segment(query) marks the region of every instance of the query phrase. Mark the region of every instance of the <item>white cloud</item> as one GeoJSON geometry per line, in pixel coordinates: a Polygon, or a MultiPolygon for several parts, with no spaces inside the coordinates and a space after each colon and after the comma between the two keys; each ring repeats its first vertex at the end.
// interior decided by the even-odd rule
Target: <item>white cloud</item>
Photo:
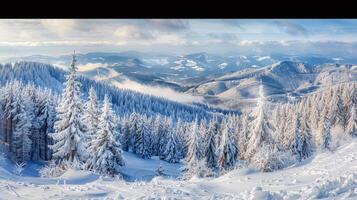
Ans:
{"type": "Polygon", "coordinates": [[[120,45],[124,45],[129,43],[133,43],[143,45],[163,44],[174,45],[181,45],[186,43],[185,39],[181,36],[176,34],[171,33],[171,34],[167,33],[150,31],[148,30],[144,30],[137,26],[131,25],[125,25],[127,26],[122,26],[117,28],[114,32],[114,35],[120,40],[115,44],[120,45]]]}
{"type": "Polygon", "coordinates": [[[126,41],[129,40],[143,40],[153,38],[153,35],[147,32],[142,31],[139,27],[132,25],[127,25],[119,27],[115,30],[114,35],[120,40],[126,41]]]}
{"type": "Polygon", "coordinates": [[[177,31],[184,30],[189,28],[189,22],[188,20],[178,19],[151,19],[149,20],[148,20],[151,24],[155,28],[165,31],[177,31]]]}
{"type": "Polygon", "coordinates": [[[238,46],[248,46],[257,44],[262,43],[256,40],[242,40],[238,42],[238,46]]]}
{"type": "Polygon", "coordinates": [[[66,41],[35,41],[13,42],[0,42],[0,46],[25,46],[29,47],[42,46],[54,46],[58,45],[69,46],[76,45],[74,46],[83,45],[113,45],[113,42],[107,41],[78,41],[74,40],[72,41],[68,41],[64,40],[66,41]]]}
{"type": "Polygon", "coordinates": [[[186,43],[185,39],[178,35],[173,34],[169,34],[167,35],[161,35],[156,38],[155,43],[162,44],[181,45],[186,43]]]}
{"type": "Polygon", "coordinates": [[[76,30],[77,25],[77,21],[73,19],[43,19],[42,21],[41,19],[41,24],[47,29],[52,32],[60,36],[64,36],[68,35],[72,33],[76,30]]]}

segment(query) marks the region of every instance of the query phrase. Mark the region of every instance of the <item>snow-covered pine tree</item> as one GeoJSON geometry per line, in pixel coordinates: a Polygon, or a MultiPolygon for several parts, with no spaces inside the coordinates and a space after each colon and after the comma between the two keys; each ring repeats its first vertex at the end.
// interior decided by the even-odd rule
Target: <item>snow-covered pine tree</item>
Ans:
{"type": "Polygon", "coordinates": [[[197,117],[191,124],[189,134],[190,132],[190,137],[188,140],[188,145],[187,143],[188,149],[186,157],[187,167],[188,168],[189,168],[197,164],[197,163],[202,157],[202,153],[200,147],[201,140],[200,138],[199,131],[197,125],[197,117]]]}
{"type": "MultiPolygon", "coordinates": [[[[176,122],[176,127],[173,128],[172,121],[173,120],[169,117],[164,117],[162,120],[161,124],[162,124],[161,130],[159,133],[160,137],[158,145],[158,155],[160,159],[164,160],[166,157],[165,150],[166,152],[166,147],[170,134],[168,134],[172,131],[177,132],[175,133],[180,134],[178,131],[178,127],[182,125],[181,120],[178,120],[177,124],[176,122]]],[[[182,147],[183,146],[178,146],[178,147],[181,153],[182,147]]]]}
{"type": "Polygon", "coordinates": [[[190,138],[190,133],[191,123],[187,123],[183,121],[179,118],[174,131],[175,131],[178,138],[179,150],[181,153],[181,158],[182,158],[186,157],[188,149],[188,146],[187,146],[189,138],[190,138]]]}
{"type": "Polygon", "coordinates": [[[123,160],[120,142],[115,139],[116,131],[114,127],[114,118],[108,96],[106,95],[104,99],[102,111],[99,121],[98,130],[95,138],[91,144],[90,148],[93,155],[91,162],[91,168],[100,173],[105,174],[114,175],[120,173],[120,167],[125,165],[124,158],[123,160]]]}
{"type": "Polygon", "coordinates": [[[150,122],[149,124],[146,116],[142,116],[140,120],[139,118],[139,124],[138,126],[140,127],[136,133],[135,138],[134,150],[137,155],[144,159],[148,159],[151,158],[151,149],[152,135],[149,125],[150,127],[150,122]]]}
{"type": "Polygon", "coordinates": [[[40,157],[45,160],[49,160],[51,158],[52,152],[48,147],[51,143],[49,136],[49,134],[53,132],[53,127],[56,115],[56,112],[54,104],[55,104],[55,99],[52,98],[52,92],[46,89],[43,95],[41,103],[40,101],[39,112],[39,117],[41,124],[40,123],[41,129],[40,127],[41,133],[41,140],[40,157]]]}
{"type": "Polygon", "coordinates": [[[30,84],[29,84],[22,88],[22,95],[27,96],[23,99],[26,101],[26,108],[28,117],[31,121],[30,123],[31,125],[30,130],[31,134],[30,135],[30,139],[32,144],[31,151],[31,160],[39,160],[40,158],[40,138],[41,140],[40,131],[40,122],[38,117],[39,115],[39,105],[38,101],[39,101],[34,85],[30,84]]]}
{"type": "Polygon", "coordinates": [[[130,141],[132,136],[130,131],[130,127],[129,116],[125,115],[121,118],[121,140],[120,138],[122,149],[125,151],[129,151],[130,141]]]}
{"type": "Polygon", "coordinates": [[[248,146],[246,154],[246,158],[249,160],[261,146],[264,142],[267,146],[268,145],[272,142],[271,139],[270,126],[269,128],[268,122],[265,111],[265,104],[264,106],[265,101],[264,90],[263,86],[262,81],[261,81],[259,89],[259,96],[257,104],[257,107],[255,111],[255,119],[251,122],[252,126],[251,136],[249,142],[248,141],[248,146]]]}
{"type": "Polygon", "coordinates": [[[127,140],[128,151],[135,152],[135,141],[138,139],[136,139],[139,134],[140,131],[141,133],[141,118],[139,114],[135,112],[132,112],[129,118],[128,125],[129,125],[128,130],[128,142],[127,140]]]}
{"type": "Polygon", "coordinates": [[[15,125],[15,129],[14,129],[12,141],[13,147],[12,151],[14,154],[14,158],[16,162],[25,162],[31,159],[31,152],[32,142],[30,138],[31,136],[31,125],[32,119],[30,114],[29,116],[29,105],[25,105],[30,100],[19,93],[17,93],[14,98],[14,100],[11,107],[13,108],[11,111],[15,125]]]}
{"type": "Polygon", "coordinates": [[[331,132],[331,123],[329,118],[328,117],[324,117],[323,119],[323,123],[321,129],[320,128],[321,132],[320,138],[321,148],[331,150],[331,139],[332,141],[331,132]]]}
{"type": "Polygon", "coordinates": [[[302,148],[303,144],[302,137],[301,116],[302,115],[298,112],[296,112],[295,115],[292,125],[291,130],[290,128],[289,134],[288,132],[291,141],[288,143],[290,143],[290,147],[289,148],[296,157],[298,161],[301,161],[303,157],[303,152],[302,148]]]}
{"type": "Polygon", "coordinates": [[[173,131],[174,130],[168,132],[168,140],[166,144],[166,149],[164,153],[165,157],[164,160],[171,163],[177,163],[180,161],[181,153],[179,150],[178,146],[179,146],[176,133],[177,132],[173,131]]]}
{"type": "Polygon", "coordinates": [[[302,146],[302,151],[301,158],[304,159],[305,159],[311,156],[313,152],[312,137],[312,132],[310,126],[306,117],[306,114],[304,118],[302,115],[300,122],[301,126],[302,146]]]}
{"type": "Polygon", "coordinates": [[[4,141],[5,145],[7,148],[7,150],[12,151],[13,147],[13,142],[12,137],[13,139],[13,130],[15,125],[14,120],[14,114],[16,113],[10,112],[14,109],[13,107],[15,99],[16,94],[22,86],[22,84],[18,81],[13,81],[7,83],[5,88],[1,94],[0,99],[1,97],[2,103],[2,107],[1,118],[5,121],[4,136],[4,141]]]}
{"type": "Polygon", "coordinates": [[[228,170],[234,168],[235,165],[238,159],[239,152],[234,136],[235,130],[234,132],[233,125],[233,121],[230,115],[229,117],[224,119],[221,124],[220,137],[220,142],[218,150],[218,154],[219,164],[221,170],[223,169],[228,170]]]}
{"type": "Polygon", "coordinates": [[[239,135],[239,140],[238,138],[239,145],[240,159],[245,159],[245,156],[248,144],[249,138],[249,122],[248,115],[245,113],[243,113],[241,117],[241,127],[239,130],[240,134],[239,135]]]}
{"type": "Polygon", "coordinates": [[[206,141],[207,133],[207,124],[205,120],[201,120],[198,128],[198,135],[200,139],[199,145],[199,149],[201,153],[201,157],[202,159],[205,155],[205,152],[207,144],[207,139],[206,141]]]}
{"type": "Polygon", "coordinates": [[[352,108],[351,107],[349,117],[346,129],[346,133],[353,137],[357,137],[357,108],[355,104],[351,104],[352,108]]]}
{"type": "Polygon", "coordinates": [[[99,110],[96,93],[93,87],[91,87],[88,94],[88,99],[84,106],[83,123],[85,124],[85,128],[86,136],[85,134],[86,142],[86,143],[88,143],[88,146],[92,139],[96,137],[95,135],[97,132],[99,120],[100,113],[99,110]]]}
{"type": "Polygon", "coordinates": [[[87,158],[87,152],[85,147],[84,127],[81,116],[83,111],[82,104],[80,97],[80,88],[81,84],[77,81],[77,75],[76,58],[74,53],[72,60],[70,71],[68,75],[66,75],[66,81],[64,85],[63,93],[59,104],[56,109],[57,111],[57,119],[54,125],[55,132],[50,135],[53,140],[53,145],[49,146],[53,151],[53,158],[59,163],[63,162],[68,161],[75,166],[79,164],[87,158]]]}
{"type": "Polygon", "coordinates": [[[209,123],[207,133],[207,141],[208,141],[206,150],[205,155],[206,159],[206,163],[207,167],[211,169],[214,173],[215,172],[219,171],[218,155],[217,151],[218,147],[218,140],[219,126],[217,116],[213,116],[209,123]]]}
{"type": "Polygon", "coordinates": [[[155,115],[157,116],[151,118],[151,126],[153,139],[152,141],[152,145],[151,149],[153,157],[154,156],[158,156],[159,154],[159,149],[160,137],[160,133],[162,129],[162,126],[160,122],[161,120],[159,115],[155,115]]]}
{"type": "Polygon", "coordinates": [[[335,111],[336,113],[335,118],[334,125],[339,125],[344,129],[346,128],[347,122],[347,118],[344,104],[340,94],[337,94],[336,107],[335,111]]]}

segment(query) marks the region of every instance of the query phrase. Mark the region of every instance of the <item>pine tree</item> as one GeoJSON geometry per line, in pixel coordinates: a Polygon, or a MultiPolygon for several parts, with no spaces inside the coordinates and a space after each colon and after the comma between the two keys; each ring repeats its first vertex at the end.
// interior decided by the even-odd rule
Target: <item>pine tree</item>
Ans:
{"type": "Polygon", "coordinates": [[[302,117],[300,121],[301,127],[302,133],[301,131],[302,137],[302,151],[301,158],[304,159],[305,159],[311,156],[313,152],[312,137],[312,132],[310,126],[306,117],[302,117]]]}
{"type": "Polygon", "coordinates": [[[84,128],[81,117],[83,111],[80,96],[80,84],[77,79],[76,66],[76,60],[75,55],[73,55],[72,62],[69,74],[66,77],[66,81],[64,84],[64,88],[61,100],[59,104],[56,109],[57,111],[57,119],[54,125],[55,132],[50,135],[53,140],[53,145],[50,146],[53,151],[53,159],[60,163],[64,161],[68,161],[71,163],[76,165],[81,163],[87,156],[85,145],[84,128]]]}
{"type": "Polygon", "coordinates": [[[51,158],[52,153],[48,147],[51,143],[50,139],[48,135],[53,132],[53,127],[55,119],[56,113],[55,107],[54,105],[55,101],[52,97],[52,93],[49,91],[45,91],[45,93],[40,104],[39,109],[39,117],[41,122],[40,126],[42,131],[41,138],[41,148],[40,157],[45,160],[47,160],[51,158]]]}
{"type": "Polygon", "coordinates": [[[137,126],[141,127],[137,130],[135,137],[135,142],[134,147],[135,153],[144,159],[148,159],[151,158],[151,144],[152,140],[151,135],[149,124],[146,117],[142,117],[139,121],[139,125],[137,126]]]}
{"type": "Polygon", "coordinates": [[[219,164],[221,169],[226,169],[226,170],[234,168],[235,165],[238,159],[239,152],[235,140],[234,135],[233,122],[231,118],[229,116],[229,118],[222,121],[221,125],[221,129],[220,133],[221,133],[220,141],[220,145],[218,150],[219,154],[218,158],[219,160],[219,164]]]}
{"type": "Polygon", "coordinates": [[[130,126],[129,117],[125,115],[125,116],[121,118],[121,140],[120,138],[122,149],[125,151],[129,151],[129,146],[131,145],[130,143],[132,135],[130,131],[130,126]]]}
{"type": "Polygon", "coordinates": [[[85,103],[84,110],[83,121],[85,125],[85,129],[86,135],[85,135],[87,144],[88,142],[89,144],[91,140],[96,137],[95,135],[97,132],[99,120],[98,118],[100,114],[98,106],[97,98],[96,93],[93,87],[91,87],[89,91],[88,97],[88,101],[85,103]]]}
{"type": "Polygon", "coordinates": [[[114,175],[120,172],[120,167],[125,165],[124,160],[122,156],[122,150],[121,152],[120,142],[115,140],[116,131],[114,127],[114,118],[108,96],[106,95],[104,99],[103,107],[102,109],[102,113],[99,120],[98,131],[96,135],[97,137],[93,142],[90,148],[94,155],[91,162],[91,167],[98,172],[105,174],[114,175]]]}
{"type": "Polygon", "coordinates": [[[336,111],[335,125],[337,124],[341,125],[345,130],[347,122],[347,121],[345,109],[342,98],[341,98],[340,94],[337,94],[337,99],[336,108],[335,113],[336,111]]]}
{"type": "Polygon", "coordinates": [[[128,132],[128,137],[127,141],[128,151],[135,152],[135,143],[137,139],[137,137],[141,131],[141,118],[138,113],[134,112],[130,114],[128,125],[129,123],[128,132]]]}
{"type": "Polygon", "coordinates": [[[15,161],[20,162],[25,162],[29,160],[30,160],[31,156],[32,146],[32,142],[30,138],[31,130],[31,121],[32,121],[31,117],[28,112],[29,112],[29,108],[26,104],[29,100],[21,97],[22,95],[18,93],[14,98],[14,100],[12,104],[12,108],[11,112],[13,116],[13,119],[15,123],[15,127],[13,135],[12,145],[15,158],[15,161]]]}
{"type": "Polygon", "coordinates": [[[292,152],[297,157],[298,161],[301,161],[303,157],[303,149],[302,133],[301,120],[301,116],[299,112],[297,112],[293,121],[292,127],[291,127],[289,135],[291,138],[290,144],[290,148],[289,148],[292,152]]]}
{"type": "Polygon", "coordinates": [[[194,122],[191,123],[190,132],[190,138],[189,138],[187,146],[188,146],[188,149],[186,157],[186,161],[188,165],[188,168],[193,165],[196,165],[199,159],[200,160],[202,157],[202,153],[200,148],[200,144],[201,142],[199,133],[197,125],[197,117],[194,122]]]}
{"type": "Polygon", "coordinates": [[[245,159],[245,156],[248,145],[249,137],[249,122],[248,115],[244,113],[242,116],[241,129],[240,127],[239,133],[240,131],[239,138],[239,147],[240,157],[241,159],[245,159]]]}
{"type": "MultiPolygon", "coordinates": [[[[178,133],[178,127],[183,124],[181,122],[179,119],[178,122],[177,122],[175,130],[172,130],[172,123],[171,118],[165,117],[163,121],[162,120],[162,125],[161,130],[159,134],[160,139],[158,145],[158,155],[160,159],[164,160],[166,157],[166,152],[165,154],[166,149],[166,145],[167,145],[170,134],[168,134],[172,131],[176,131],[174,132],[178,133]]],[[[177,147],[181,150],[182,147],[177,147]]]]}
{"type": "Polygon", "coordinates": [[[202,157],[204,156],[204,152],[206,148],[206,144],[207,142],[205,138],[206,138],[207,134],[207,124],[205,120],[201,120],[198,128],[198,135],[200,139],[201,137],[201,140],[199,144],[200,150],[202,153],[202,157]]]}
{"type": "Polygon", "coordinates": [[[208,128],[207,135],[208,145],[207,145],[205,157],[206,157],[206,163],[207,167],[211,169],[212,171],[216,172],[219,170],[218,157],[217,151],[218,147],[218,136],[219,128],[217,118],[217,116],[214,116],[211,120],[208,128]]]}
{"type": "Polygon", "coordinates": [[[181,153],[178,148],[178,143],[176,133],[173,131],[168,132],[169,135],[168,140],[166,145],[166,149],[164,153],[166,161],[172,163],[178,163],[180,160],[181,153]]]}
{"type": "Polygon", "coordinates": [[[349,136],[357,137],[357,107],[353,104],[352,103],[352,108],[350,110],[349,118],[346,129],[347,134],[351,135],[349,136]]]}
{"type": "Polygon", "coordinates": [[[264,107],[265,100],[264,93],[263,88],[264,90],[262,83],[260,85],[259,92],[259,96],[254,121],[252,121],[252,130],[250,139],[248,143],[249,144],[247,150],[246,154],[246,158],[250,159],[261,146],[263,142],[264,143],[268,144],[272,143],[271,139],[271,135],[270,133],[271,131],[269,126],[268,123],[265,112],[265,105],[264,107]]]}
{"type": "Polygon", "coordinates": [[[331,150],[331,142],[332,138],[331,137],[331,123],[328,117],[324,117],[323,122],[323,124],[321,130],[321,148],[322,148],[326,149],[331,150]]]}

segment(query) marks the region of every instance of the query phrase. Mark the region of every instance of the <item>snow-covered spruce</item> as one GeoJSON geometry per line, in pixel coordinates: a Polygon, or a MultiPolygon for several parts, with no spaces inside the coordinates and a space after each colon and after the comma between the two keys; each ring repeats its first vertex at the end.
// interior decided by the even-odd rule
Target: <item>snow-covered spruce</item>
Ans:
{"type": "Polygon", "coordinates": [[[83,110],[82,103],[80,96],[80,84],[77,79],[77,73],[76,60],[75,55],[73,55],[71,67],[70,72],[66,77],[67,78],[61,99],[59,104],[56,109],[57,111],[57,119],[54,125],[55,132],[50,135],[53,140],[53,145],[50,146],[53,151],[53,159],[57,160],[59,164],[64,161],[69,161],[75,166],[80,167],[82,163],[88,158],[88,153],[86,147],[85,131],[84,126],[82,119],[83,110]]]}
{"type": "Polygon", "coordinates": [[[100,116],[99,105],[98,105],[96,93],[93,87],[91,87],[89,91],[88,98],[88,99],[84,106],[83,123],[85,124],[85,128],[86,134],[85,133],[86,141],[86,142],[90,142],[96,134],[98,129],[99,117],[100,116]]]}
{"type": "Polygon", "coordinates": [[[112,113],[111,106],[108,96],[105,96],[103,104],[102,113],[99,119],[98,131],[95,136],[95,138],[91,144],[90,149],[93,154],[90,160],[91,163],[89,168],[93,169],[97,172],[104,174],[115,175],[120,173],[120,167],[125,165],[124,160],[122,156],[122,151],[120,146],[120,142],[115,140],[115,135],[118,133],[115,133],[113,111],[112,113]]]}

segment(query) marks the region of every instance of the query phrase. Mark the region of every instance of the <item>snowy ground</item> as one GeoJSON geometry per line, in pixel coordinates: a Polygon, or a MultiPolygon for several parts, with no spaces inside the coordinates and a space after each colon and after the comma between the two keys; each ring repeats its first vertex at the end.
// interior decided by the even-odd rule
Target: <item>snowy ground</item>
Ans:
{"type": "Polygon", "coordinates": [[[37,169],[42,165],[34,163],[28,166],[21,177],[13,174],[13,166],[8,160],[0,158],[0,199],[102,199],[159,199],[164,197],[168,199],[172,198],[183,199],[313,199],[317,198],[338,199],[357,199],[357,141],[353,141],[332,152],[322,152],[298,165],[280,171],[269,173],[261,173],[249,168],[237,169],[216,179],[193,179],[187,182],[181,181],[175,179],[179,174],[180,165],[163,162],[158,159],[146,160],[139,159],[134,154],[124,153],[128,165],[124,169],[124,180],[109,180],[85,171],[69,171],[63,175],[62,179],[57,179],[38,178],[37,169]],[[168,175],[167,177],[155,177],[155,170],[162,163],[168,175]]]}

